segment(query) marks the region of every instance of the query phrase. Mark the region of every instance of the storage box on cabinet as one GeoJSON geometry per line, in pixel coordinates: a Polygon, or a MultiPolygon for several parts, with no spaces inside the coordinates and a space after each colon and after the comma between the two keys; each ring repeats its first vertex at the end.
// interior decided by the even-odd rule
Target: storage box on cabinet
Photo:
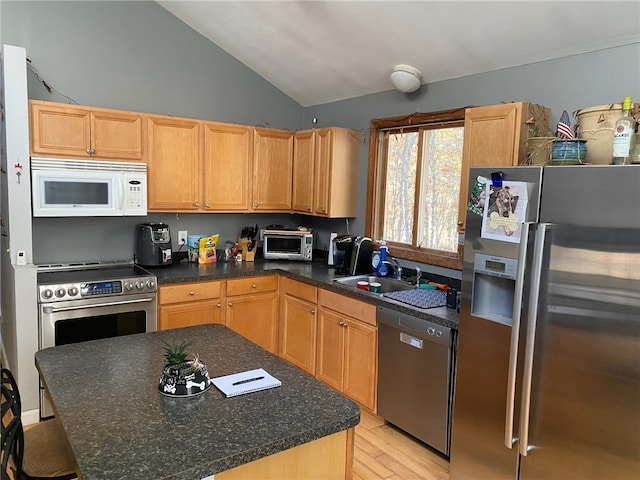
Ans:
{"type": "Polygon", "coordinates": [[[223,291],[223,281],[214,281],[212,282],[198,282],[173,285],[161,286],[158,294],[159,312],[158,329],[162,330],[206,323],[219,323],[224,324],[223,291]]]}
{"type": "Polygon", "coordinates": [[[227,280],[226,324],[228,327],[271,352],[277,355],[277,332],[279,307],[278,290],[278,277],[274,275],[227,280]]]}
{"type": "Polygon", "coordinates": [[[340,391],[370,410],[376,412],[377,349],[376,306],[325,290],[319,290],[319,308],[316,376],[325,383],[340,391]]]}
{"type": "Polygon", "coordinates": [[[279,355],[286,360],[312,375],[316,374],[316,343],[317,321],[317,304],[318,288],[311,285],[284,277],[280,321],[280,334],[279,355]]]}

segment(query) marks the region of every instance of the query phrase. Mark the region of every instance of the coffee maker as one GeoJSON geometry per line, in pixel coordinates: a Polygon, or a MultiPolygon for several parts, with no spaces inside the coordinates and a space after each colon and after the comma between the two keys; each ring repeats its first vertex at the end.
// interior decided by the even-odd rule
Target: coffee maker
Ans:
{"type": "Polygon", "coordinates": [[[138,265],[150,267],[168,265],[172,263],[172,257],[171,240],[169,226],[164,223],[144,223],[136,225],[135,252],[135,261],[138,265]]]}
{"type": "Polygon", "coordinates": [[[334,242],[333,255],[334,253],[333,262],[336,274],[351,275],[367,274],[372,272],[371,262],[372,248],[371,239],[365,236],[340,235],[331,240],[334,242]]]}

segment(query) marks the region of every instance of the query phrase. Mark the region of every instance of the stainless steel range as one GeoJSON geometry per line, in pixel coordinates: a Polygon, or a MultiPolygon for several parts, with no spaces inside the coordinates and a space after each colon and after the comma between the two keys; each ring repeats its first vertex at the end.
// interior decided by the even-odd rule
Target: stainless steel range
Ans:
{"type": "MultiPolygon", "coordinates": [[[[154,275],[131,262],[96,262],[92,263],[45,265],[38,265],[39,349],[68,344],[157,330],[157,281],[154,275]]],[[[43,419],[55,414],[46,398],[43,386],[41,384],[40,401],[40,414],[43,419]]]]}

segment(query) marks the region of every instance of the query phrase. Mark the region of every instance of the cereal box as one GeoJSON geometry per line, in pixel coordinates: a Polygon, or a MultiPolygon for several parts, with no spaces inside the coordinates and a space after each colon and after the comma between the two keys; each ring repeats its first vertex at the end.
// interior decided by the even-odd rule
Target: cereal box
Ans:
{"type": "Polygon", "coordinates": [[[219,234],[214,234],[216,235],[207,236],[199,239],[199,250],[198,263],[201,264],[216,263],[216,250],[219,238],[219,234]]]}

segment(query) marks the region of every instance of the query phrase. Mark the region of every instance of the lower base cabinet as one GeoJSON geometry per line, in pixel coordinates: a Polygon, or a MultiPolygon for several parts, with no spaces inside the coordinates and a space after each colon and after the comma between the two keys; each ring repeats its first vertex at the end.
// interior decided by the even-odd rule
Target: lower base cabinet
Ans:
{"type": "Polygon", "coordinates": [[[282,284],[282,296],[281,300],[279,356],[308,373],[315,376],[316,372],[317,304],[317,287],[313,286],[284,277],[282,284]]]}
{"type": "Polygon", "coordinates": [[[278,295],[278,276],[253,277],[227,280],[226,326],[272,353],[277,354],[279,300],[278,295]]]}
{"type": "Polygon", "coordinates": [[[163,330],[209,323],[219,323],[224,324],[224,310],[222,302],[223,282],[217,281],[215,282],[198,282],[164,286],[160,287],[158,293],[159,314],[158,319],[158,329],[163,330]]]}
{"type": "Polygon", "coordinates": [[[372,411],[376,410],[377,368],[377,344],[376,307],[372,305],[321,289],[319,295],[319,306],[316,377],[320,380],[351,398],[372,411]]]}

